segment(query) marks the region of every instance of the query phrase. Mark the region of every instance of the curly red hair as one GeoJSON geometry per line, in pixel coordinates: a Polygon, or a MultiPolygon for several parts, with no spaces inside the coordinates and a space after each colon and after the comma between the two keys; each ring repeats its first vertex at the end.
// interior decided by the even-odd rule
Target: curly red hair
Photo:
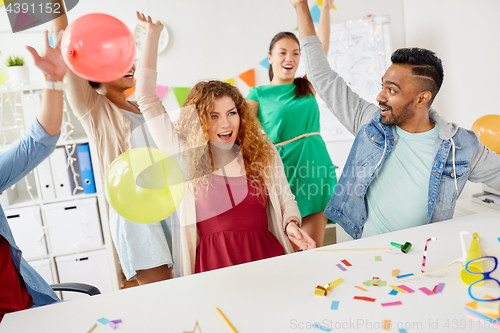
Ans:
{"type": "Polygon", "coordinates": [[[240,117],[240,125],[235,144],[239,146],[244,163],[247,180],[254,188],[258,188],[261,194],[265,193],[264,189],[269,176],[265,171],[274,167],[274,149],[263,132],[257,118],[251,111],[247,102],[238,89],[226,82],[213,80],[198,82],[191,90],[185,102],[176,127],[176,132],[188,148],[196,148],[189,150],[188,166],[190,179],[196,180],[195,190],[200,188],[200,181],[203,185],[202,188],[207,189],[211,184],[209,175],[215,170],[209,143],[208,131],[211,121],[211,113],[214,107],[214,101],[225,96],[230,97],[234,102],[240,117]],[[198,130],[201,124],[202,131],[198,130]]]}

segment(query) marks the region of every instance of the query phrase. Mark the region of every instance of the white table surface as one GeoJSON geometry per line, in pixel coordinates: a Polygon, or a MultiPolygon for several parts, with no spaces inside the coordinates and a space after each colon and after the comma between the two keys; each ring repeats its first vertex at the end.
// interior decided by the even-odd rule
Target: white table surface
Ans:
{"type": "MultiPolygon", "coordinates": [[[[487,332],[496,330],[467,317],[464,305],[470,301],[465,284],[459,278],[460,268],[453,268],[443,277],[421,277],[401,282],[416,291],[410,294],[389,295],[393,269],[399,269],[401,274],[420,272],[422,253],[426,240],[432,236],[439,239],[429,244],[427,263],[428,270],[445,266],[462,255],[459,231],[478,232],[482,251],[495,248],[500,254],[500,214],[487,212],[456,219],[350,242],[333,245],[325,248],[387,247],[391,241],[401,243],[410,242],[414,245],[408,254],[395,254],[383,251],[322,253],[312,250],[157,283],[9,314],[5,316],[0,325],[0,332],[10,333],[21,332],[85,332],[100,318],[123,319],[114,332],[182,332],[193,331],[197,320],[203,333],[231,332],[214,308],[219,307],[238,332],[325,332],[311,327],[316,322],[332,328],[332,332],[388,332],[381,329],[384,320],[391,320],[393,333],[404,327],[409,332],[487,332]],[[325,297],[314,295],[314,288],[341,278],[345,280],[325,297]],[[446,283],[442,293],[429,296],[418,290],[422,286],[432,290],[439,282],[446,283]],[[388,283],[386,287],[366,287],[362,283],[376,276],[388,283]],[[335,265],[345,258],[353,265],[343,272],[335,265]],[[368,296],[376,299],[375,303],[352,299],[356,296],[368,296]],[[382,307],[381,303],[401,301],[403,305],[382,307]],[[340,301],[338,310],[330,310],[333,300],[340,301]],[[375,262],[375,255],[381,255],[382,262],[375,262]],[[368,292],[357,289],[355,285],[364,287],[368,292]]],[[[111,332],[110,327],[99,324],[92,333],[111,332]]],[[[466,238],[467,250],[471,238],[466,238]]],[[[500,267],[494,275],[499,277],[500,267]]]]}

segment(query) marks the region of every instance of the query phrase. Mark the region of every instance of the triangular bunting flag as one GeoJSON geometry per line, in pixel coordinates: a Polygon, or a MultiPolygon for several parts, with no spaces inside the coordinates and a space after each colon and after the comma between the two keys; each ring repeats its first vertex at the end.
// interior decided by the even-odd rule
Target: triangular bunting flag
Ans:
{"type": "Polygon", "coordinates": [[[182,106],[186,100],[188,95],[190,91],[190,88],[184,87],[173,87],[172,89],[174,93],[180,107],[182,107],[182,106]]]}
{"type": "Polygon", "coordinates": [[[38,20],[35,16],[34,16],[28,13],[24,13],[21,11],[17,14],[13,30],[13,32],[16,32],[22,30],[32,24],[39,21],[38,20]]]}
{"type": "Polygon", "coordinates": [[[239,75],[239,78],[244,81],[247,85],[251,87],[255,87],[255,69],[251,69],[239,75]]]}
{"type": "Polygon", "coordinates": [[[265,57],[259,64],[264,67],[264,68],[269,69],[270,63],[269,65],[268,57],[265,57]]]}
{"type": "Polygon", "coordinates": [[[315,5],[311,8],[310,12],[313,22],[318,23],[319,23],[320,16],[321,12],[318,6],[316,5],[315,5]]]}
{"type": "Polygon", "coordinates": [[[136,80],[134,80],[134,87],[130,88],[126,90],[125,91],[125,95],[127,100],[133,93],[134,93],[136,88],[135,87],[136,80]]]}
{"type": "Polygon", "coordinates": [[[53,38],[53,34],[51,33],[49,33],[49,46],[53,48],[55,48],[55,43],[53,38]]]}
{"type": "Polygon", "coordinates": [[[161,101],[166,92],[168,88],[168,86],[158,85],[157,83],[156,88],[156,93],[161,101]]]}
{"type": "Polygon", "coordinates": [[[0,6],[6,5],[15,1],[17,0],[7,0],[3,1],[5,0],[0,0],[0,6]]]}
{"type": "Polygon", "coordinates": [[[231,84],[233,87],[235,83],[235,79],[233,78],[232,78],[222,81],[230,84],[231,84]]]}
{"type": "MultiPolygon", "coordinates": [[[[317,3],[318,6],[322,6],[323,2],[323,0],[318,0],[317,3]]],[[[332,9],[336,9],[335,5],[332,3],[332,9]]]]}

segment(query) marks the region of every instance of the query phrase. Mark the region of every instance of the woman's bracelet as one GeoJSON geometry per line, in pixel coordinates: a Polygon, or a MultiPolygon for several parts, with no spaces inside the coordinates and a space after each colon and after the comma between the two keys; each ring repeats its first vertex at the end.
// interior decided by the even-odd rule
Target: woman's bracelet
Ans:
{"type": "Polygon", "coordinates": [[[64,90],[66,88],[66,84],[62,81],[56,81],[58,82],[50,81],[44,81],[43,86],[43,88],[51,90],[55,90],[60,91],[64,90]]]}
{"type": "Polygon", "coordinates": [[[297,219],[292,219],[288,221],[287,221],[285,225],[284,230],[285,235],[287,235],[288,237],[287,231],[286,231],[289,224],[293,222],[297,225],[298,228],[300,228],[299,221],[295,220],[297,219]]]}

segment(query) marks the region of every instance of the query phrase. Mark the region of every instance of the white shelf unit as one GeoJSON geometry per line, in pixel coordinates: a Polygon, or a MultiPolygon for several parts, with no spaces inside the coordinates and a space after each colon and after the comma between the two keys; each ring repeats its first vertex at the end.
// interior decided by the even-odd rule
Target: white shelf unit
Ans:
{"type": "MultiPolygon", "coordinates": [[[[64,258],[75,257],[84,260],[87,253],[95,257],[97,251],[102,251],[99,256],[104,257],[104,252],[109,270],[109,285],[111,290],[118,290],[123,281],[119,263],[109,231],[107,203],[105,199],[102,175],[94,145],[90,143],[82,126],[72,113],[68,102],[65,101],[65,118],[70,121],[73,126],[71,136],[65,140],[62,133],[56,147],[62,147],[69,145],[89,144],[96,193],[90,194],[80,194],[63,197],[58,197],[49,200],[43,199],[38,174],[38,169],[36,168],[16,184],[17,198],[7,205],[3,204],[2,206],[7,215],[27,207],[31,207],[40,211],[43,235],[48,253],[34,257],[24,257],[29,262],[33,262],[36,269],[41,269],[41,263],[46,264],[41,270],[45,270],[46,280],[52,283],[60,283],[60,277],[57,262],[68,262],[64,258]],[[99,222],[99,227],[102,234],[102,245],[87,248],[56,252],[52,251],[52,245],[49,228],[46,211],[51,206],[86,202],[93,199],[96,203],[96,209],[99,222]],[[48,271],[46,265],[48,261],[50,265],[50,276],[46,275],[48,271]]],[[[35,83],[19,87],[0,85],[0,106],[2,113],[0,119],[0,130],[7,125],[12,127],[11,133],[3,133],[0,142],[0,152],[4,151],[14,145],[27,133],[27,121],[18,117],[30,116],[30,112],[23,111],[23,103],[19,100],[29,94],[41,94],[41,84],[35,83]]],[[[73,274],[68,275],[75,279],[72,282],[86,282],[73,274]]],[[[93,271],[87,271],[85,279],[92,280],[93,271]]],[[[72,299],[74,294],[63,295],[64,299],[72,299]]],[[[88,269],[92,270],[100,265],[89,265],[88,269]]],[[[29,110],[34,114],[39,111],[29,110]]]]}

